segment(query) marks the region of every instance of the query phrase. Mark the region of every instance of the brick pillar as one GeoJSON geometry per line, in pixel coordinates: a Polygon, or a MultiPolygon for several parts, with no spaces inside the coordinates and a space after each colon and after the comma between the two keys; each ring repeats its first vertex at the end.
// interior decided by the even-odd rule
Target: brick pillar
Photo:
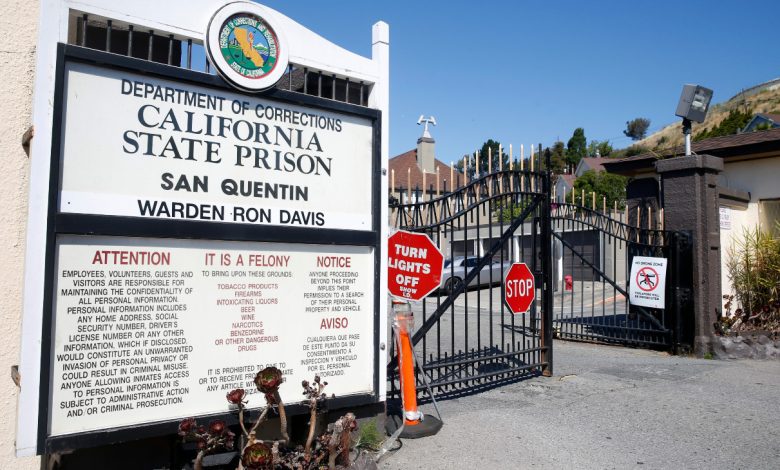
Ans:
{"type": "Polygon", "coordinates": [[[723,169],[723,159],[708,155],[697,155],[660,160],[656,164],[656,169],[662,179],[662,203],[664,208],[665,230],[688,231],[692,234],[693,252],[693,288],[692,296],[694,312],[693,339],[694,352],[700,356],[712,352],[713,325],[720,315],[721,307],[720,238],[718,196],[718,175],[723,169]]]}

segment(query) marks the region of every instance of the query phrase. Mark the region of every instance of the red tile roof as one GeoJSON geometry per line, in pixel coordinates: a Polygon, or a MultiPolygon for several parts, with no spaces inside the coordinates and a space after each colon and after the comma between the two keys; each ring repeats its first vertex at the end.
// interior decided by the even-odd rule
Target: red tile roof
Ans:
{"type": "MultiPolygon", "coordinates": [[[[412,188],[421,187],[423,182],[422,171],[417,163],[417,150],[414,149],[393,157],[389,161],[390,174],[388,176],[390,186],[392,183],[392,172],[395,171],[395,191],[402,187],[407,190],[411,186],[412,188]],[[410,173],[407,169],[411,169],[410,173]]],[[[439,170],[440,187],[441,191],[444,191],[446,179],[448,191],[452,189],[452,183],[450,180],[450,166],[440,160],[436,159],[434,163],[434,167],[439,170]]],[[[436,172],[432,173],[426,172],[426,186],[436,188],[436,172]]],[[[463,176],[461,172],[456,169],[454,170],[456,181],[459,180],[461,185],[463,184],[463,176]]]]}

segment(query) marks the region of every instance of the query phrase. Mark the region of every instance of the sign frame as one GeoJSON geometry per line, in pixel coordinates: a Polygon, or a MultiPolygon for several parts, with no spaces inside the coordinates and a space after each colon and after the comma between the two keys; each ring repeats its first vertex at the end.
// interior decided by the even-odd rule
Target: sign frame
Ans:
{"type": "MultiPolygon", "coordinates": [[[[381,220],[382,201],[381,178],[382,112],[379,110],[273,88],[251,95],[289,105],[305,106],[369,119],[372,123],[371,166],[371,230],[356,230],[292,227],[170,219],[160,220],[132,217],[59,212],[59,196],[62,171],[65,107],[66,63],[75,62],[189,84],[231,93],[238,91],[218,76],[62,43],[58,43],[57,48],[49,180],[47,220],[39,222],[45,229],[46,240],[42,314],[37,453],[49,453],[157,436],[175,434],[180,420],[176,419],[58,436],[49,436],[49,411],[51,396],[54,335],[54,294],[57,236],[72,235],[160,238],[342,245],[369,247],[374,251],[373,293],[373,393],[341,396],[329,400],[329,408],[334,409],[375,404],[380,401],[380,269],[385,256],[381,220]]],[[[198,416],[205,419],[224,419],[229,425],[237,424],[237,418],[226,407],[225,413],[198,416]]],[[[285,407],[291,415],[309,412],[305,406],[291,403],[285,407]]]]}

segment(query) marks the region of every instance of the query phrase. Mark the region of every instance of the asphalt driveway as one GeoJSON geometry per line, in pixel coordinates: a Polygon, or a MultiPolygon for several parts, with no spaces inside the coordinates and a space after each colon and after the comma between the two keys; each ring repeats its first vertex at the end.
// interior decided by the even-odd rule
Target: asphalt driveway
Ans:
{"type": "MultiPolygon", "coordinates": [[[[718,361],[675,356],[646,350],[555,341],[555,377],[538,377],[473,395],[439,402],[445,425],[438,435],[417,440],[404,440],[401,449],[382,460],[379,467],[385,469],[513,469],[536,468],[565,469],[629,469],[780,469],[780,361],[718,361]]],[[[433,414],[432,405],[425,405],[423,410],[433,414]]]]}

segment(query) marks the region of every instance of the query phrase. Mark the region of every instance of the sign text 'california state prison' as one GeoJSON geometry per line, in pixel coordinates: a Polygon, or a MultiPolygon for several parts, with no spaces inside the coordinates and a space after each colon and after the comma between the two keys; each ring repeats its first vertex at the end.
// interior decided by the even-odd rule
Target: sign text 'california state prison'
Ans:
{"type": "Polygon", "coordinates": [[[71,62],[67,68],[66,112],[64,122],[64,160],[60,209],[64,212],[220,222],[367,230],[371,228],[370,187],[372,172],[372,124],[368,119],[293,105],[71,62]]]}

